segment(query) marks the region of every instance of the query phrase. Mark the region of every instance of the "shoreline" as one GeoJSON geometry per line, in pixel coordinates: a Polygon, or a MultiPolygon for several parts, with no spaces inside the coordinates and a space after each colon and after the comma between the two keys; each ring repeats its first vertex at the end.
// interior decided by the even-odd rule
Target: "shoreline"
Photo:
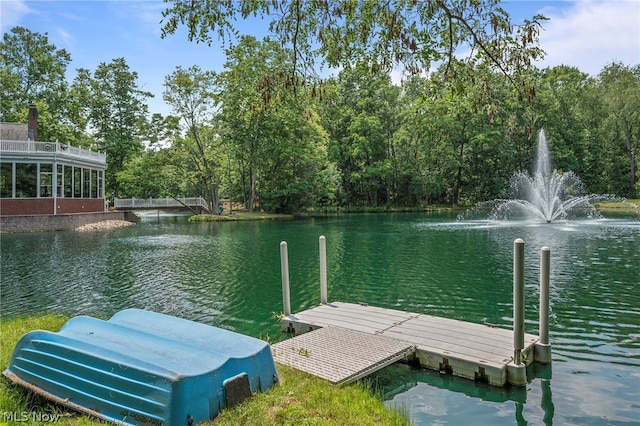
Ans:
{"type": "Polygon", "coordinates": [[[84,232],[100,230],[108,230],[117,229],[134,225],[134,222],[127,221],[123,220],[108,220],[104,221],[98,222],[82,225],[74,229],[75,231],[84,232]]]}

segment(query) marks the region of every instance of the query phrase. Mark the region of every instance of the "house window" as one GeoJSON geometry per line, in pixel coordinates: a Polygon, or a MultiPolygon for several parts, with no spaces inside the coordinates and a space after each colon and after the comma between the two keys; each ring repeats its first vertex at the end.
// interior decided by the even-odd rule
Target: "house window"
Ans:
{"type": "Polygon", "coordinates": [[[63,189],[64,187],[64,173],[63,175],[64,166],[58,163],[57,168],[57,179],[56,183],[57,187],[57,197],[63,197],[64,195],[63,189]]]}
{"type": "Polygon", "coordinates": [[[74,187],[73,193],[73,197],[76,198],[81,198],[82,194],[82,169],[74,166],[73,171],[73,189],[74,187]]]}
{"type": "Polygon", "coordinates": [[[2,163],[0,166],[0,198],[13,198],[13,188],[12,175],[13,163],[2,163]]]}
{"type": "Polygon", "coordinates": [[[100,172],[96,170],[91,172],[91,198],[98,198],[98,173],[100,172]]]}
{"type": "Polygon", "coordinates": [[[40,164],[40,188],[39,197],[44,197],[48,198],[53,196],[52,189],[52,178],[53,164],[40,164]]]}
{"type": "Polygon", "coordinates": [[[38,165],[34,163],[16,163],[15,189],[17,198],[22,198],[37,197],[37,173],[38,165]]]}
{"type": "Polygon", "coordinates": [[[83,169],[83,189],[82,194],[83,198],[90,198],[90,186],[91,180],[90,178],[91,174],[91,170],[89,169],[83,169]]]}
{"type": "Polygon", "coordinates": [[[70,166],[64,166],[64,181],[63,185],[64,189],[64,197],[72,198],[73,194],[73,168],[70,166]]]}
{"type": "Polygon", "coordinates": [[[99,172],[98,170],[98,181],[97,186],[98,194],[98,198],[103,198],[104,196],[103,191],[103,187],[104,171],[100,170],[99,172]]]}

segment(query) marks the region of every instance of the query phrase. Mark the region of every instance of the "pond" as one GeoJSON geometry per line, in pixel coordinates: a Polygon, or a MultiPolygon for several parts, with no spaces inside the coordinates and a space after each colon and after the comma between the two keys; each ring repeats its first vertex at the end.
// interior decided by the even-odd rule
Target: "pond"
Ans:
{"type": "Polygon", "coordinates": [[[515,238],[525,240],[525,325],[527,333],[538,333],[538,270],[541,247],[551,247],[550,337],[553,355],[552,366],[536,368],[530,375],[535,376],[525,388],[498,388],[400,364],[387,367],[370,378],[383,389],[387,405],[408,413],[415,425],[442,424],[614,424],[638,424],[640,418],[640,221],[616,219],[562,221],[551,223],[496,221],[457,221],[453,214],[399,214],[357,214],[289,221],[190,223],[179,217],[157,217],[128,228],[109,231],[40,233],[5,235],[0,239],[1,289],[0,311],[3,316],[37,314],[53,312],[71,316],[83,314],[106,318],[123,308],[138,307],[174,315],[273,341],[284,338],[273,315],[282,312],[279,242],[288,242],[292,311],[304,310],[319,303],[318,236],[327,236],[328,300],[368,304],[512,328],[512,251],[515,238]]]}

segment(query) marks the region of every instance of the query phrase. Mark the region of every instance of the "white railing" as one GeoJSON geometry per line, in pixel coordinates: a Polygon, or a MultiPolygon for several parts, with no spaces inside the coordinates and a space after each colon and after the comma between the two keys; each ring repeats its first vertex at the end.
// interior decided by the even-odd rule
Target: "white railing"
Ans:
{"type": "Polygon", "coordinates": [[[0,140],[0,152],[5,153],[32,153],[30,154],[54,153],[95,160],[106,163],[106,154],[85,149],[57,142],[20,141],[10,140],[0,140]]]}
{"type": "Polygon", "coordinates": [[[174,208],[180,207],[201,208],[206,210],[210,210],[208,204],[204,198],[200,197],[188,197],[172,198],[169,197],[165,198],[156,198],[138,199],[134,198],[122,199],[116,198],[114,201],[114,207],[117,209],[151,209],[174,208]]]}

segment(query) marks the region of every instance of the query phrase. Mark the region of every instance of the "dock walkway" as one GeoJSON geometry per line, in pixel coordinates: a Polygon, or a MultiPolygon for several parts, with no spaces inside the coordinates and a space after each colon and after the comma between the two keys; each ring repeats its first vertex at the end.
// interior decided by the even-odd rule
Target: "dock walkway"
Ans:
{"type": "Polygon", "coordinates": [[[281,324],[283,331],[295,332],[296,336],[273,345],[272,352],[276,361],[327,379],[335,384],[343,384],[365,376],[398,360],[416,360],[424,367],[470,379],[487,382],[501,387],[508,383],[519,385],[526,385],[526,366],[535,360],[536,345],[539,341],[538,335],[524,334],[523,364],[514,364],[513,334],[511,330],[428,315],[352,303],[333,302],[283,317],[281,324]]]}

